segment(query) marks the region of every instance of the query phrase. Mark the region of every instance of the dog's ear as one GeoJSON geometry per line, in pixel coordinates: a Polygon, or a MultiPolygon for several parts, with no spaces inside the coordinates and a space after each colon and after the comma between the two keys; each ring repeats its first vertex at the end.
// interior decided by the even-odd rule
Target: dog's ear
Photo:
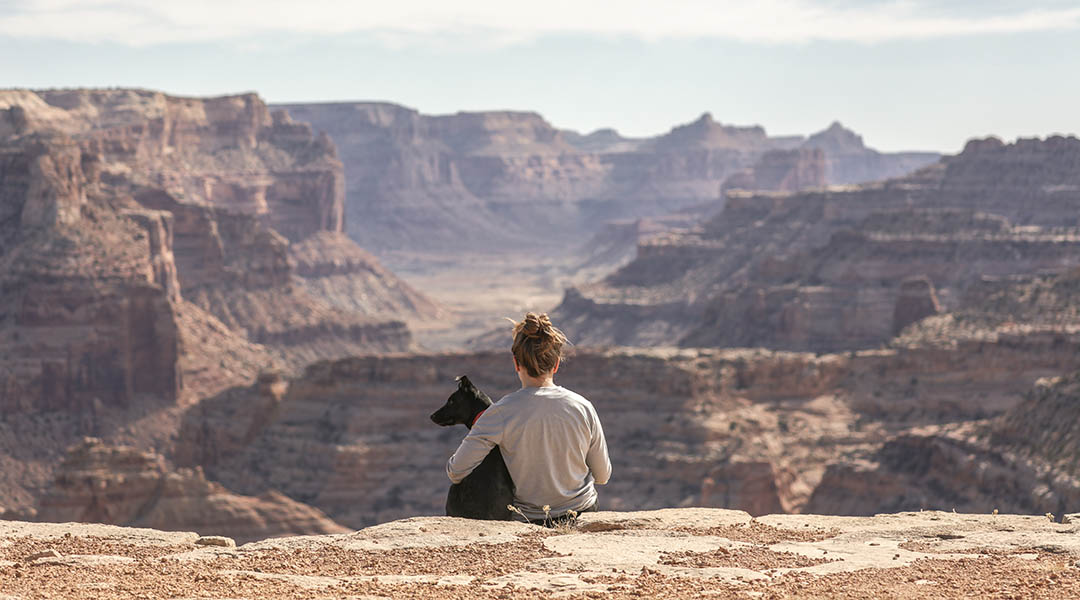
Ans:
{"type": "Polygon", "coordinates": [[[459,389],[474,389],[475,387],[466,375],[459,375],[456,379],[459,385],[459,389]]]}

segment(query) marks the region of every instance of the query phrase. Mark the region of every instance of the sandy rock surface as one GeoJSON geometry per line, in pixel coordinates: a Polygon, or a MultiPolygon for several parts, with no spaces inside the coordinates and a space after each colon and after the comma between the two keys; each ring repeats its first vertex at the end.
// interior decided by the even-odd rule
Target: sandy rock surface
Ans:
{"type": "Polygon", "coordinates": [[[585,514],[575,526],[552,530],[519,523],[473,521],[442,517],[419,517],[392,522],[346,534],[277,538],[236,546],[196,546],[197,535],[97,525],[0,522],[0,598],[18,600],[45,597],[82,598],[520,598],[553,597],[610,598],[661,597],[686,598],[714,595],[737,598],[950,598],[974,595],[987,598],[1074,598],[1080,595],[1080,525],[1055,523],[1046,517],[919,512],[860,517],[773,515],[753,519],[744,512],[719,509],[669,509],[628,513],[605,512],[585,514]]]}

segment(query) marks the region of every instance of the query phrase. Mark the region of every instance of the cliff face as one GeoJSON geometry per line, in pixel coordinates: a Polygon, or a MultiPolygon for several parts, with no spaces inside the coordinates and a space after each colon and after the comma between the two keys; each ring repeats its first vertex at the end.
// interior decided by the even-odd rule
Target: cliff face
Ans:
{"type": "Polygon", "coordinates": [[[885,342],[912,320],[913,299],[904,282],[913,278],[928,281],[924,297],[935,297],[938,309],[918,309],[924,313],[962,309],[965,290],[982,278],[1065,271],[1080,263],[1080,230],[1075,230],[1075,207],[1080,205],[1072,164],[1080,157],[1080,142],[1074,138],[1052,138],[1044,141],[1023,140],[1007,147],[992,141],[969,145],[964,153],[905,178],[853,188],[784,194],[730,192],[725,210],[698,230],[655,237],[639,244],[637,259],[604,280],[569,292],[557,313],[572,339],[582,343],[677,343],[693,346],[762,345],[775,348],[823,351],[873,347],[885,342]],[[1046,164],[1034,170],[1030,163],[1046,156],[1046,164]],[[996,188],[985,183],[1012,177],[996,188]]]}
{"type": "MultiPolygon", "coordinates": [[[[673,350],[580,351],[561,368],[558,382],[585,395],[596,405],[608,439],[614,470],[610,484],[600,488],[601,508],[624,510],[677,506],[711,506],[743,509],[758,514],[777,511],[802,512],[824,486],[823,474],[870,460],[898,435],[944,422],[963,423],[998,415],[1019,403],[1026,388],[1039,377],[1074,365],[1080,344],[1075,335],[1059,343],[1037,336],[966,343],[954,348],[930,347],[825,355],[742,350],[673,350]]],[[[464,428],[438,428],[427,418],[454,389],[454,376],[465,374],[496,399],[519,385],[502,352],[401,357],[354,358],[313,364],[302,377],[291,380],[270,374],[251,388],[234,388],[187,411],[174,454],[179,465],[203,467],[208,476],[243,494],[257,494],[273,488],[322,510],[339,522],[354,527],[409,515],[442,514],[446,491],[445,462],[465,434],[464,428]]],[[[814,504],[815,511],[842,513],[852,508],[850,503],[814,504]]],[[[928,503],[927,508],[952,508],[928,503]]]]}
{"type": "Polygon", "coordinates": [[[1080,449],[1080,436],[1075,428],[1076,414],[1080,408],[1080,372],[1071,372],[1059,377],[1042,380],[1027,396],[1023,402],[996,420],[983,435],[994,448],[1023,457],[1040,465],[1039,475],[1075,482],[1080,478],[1080,470],[1074,458],[1080,449]]]}
{"type": "Polygon", "coordinates": [[[88,522],[152,528],[170,531],[196,531],[209,535],[226,535],[242,542],[285,535],[338,533],[347,531],[317,510],[271,492],[257,498],[235,495],[216,483],[207,481],[199,469],[167,470],[161,456],[125,446],[111,446],[92,438],[72,447],[57,469],[54,482],[38,503],[35,520],[49,522],[88,522]]]}
{"type": "MultiPolygon", "coordinates": [[[[1048,369],[1007,411],[990,419],[960,424],[949,418],[935,426],[917,429],[889,440],[862,461],[829,465],[805,510],[867,515],[887,511],[953,506],[959,511],[980,512],[997,511],[1060,515],[1074,511],[1080,503],[1080,481],[1075,465],[1077,376],[1074,365],[1063,363],[1058,369],[1048,369]]],[[[1034,344],[1069,355],[1075,351],[1075,333],[1080,330],[1076,271],[1055,275],[986,278],[969,288],[962,299],[963,309],[926,318],[905,329],[893,344],[898,347],[983,352],[987,345],[1034,344]]]]}
{"type": "Polygon", "coordinates": [[[254,94],[205,99],[179,98],[143,90],[0,91],[0,408],[6,417],[0,436],[0,462],[22,466],[5,474],[0,499],[8,506],[23,506],[48,483],[59,450],[84,434],[164,449],[180,406],[253,379],[257,373],[275,365],[296,368],[314,359],[411,348],[411,336],[403,318],[428,318],[441,309],[399,280],[343,235],[344,175],[331,141],[280,112],[274,113],[254,94]],[[378,299],[365,305],[340,301],[348,294],[378,299]]]}
{"type": "Polygon", "coordinates": [[[81,411],[93,401],[123,408],[139,393],[175,400],[181,388],[181,376],[176,367],[180,340],[171,304],[180,297],[172,254],[171,215],[139,210],[112,211],[88,204],[88,190],[97,184],[93,168],[82,168],[97,161],[85,157],[71,138],[58,134],[30,135],[19,144],[4,146],[3,202],[8,218],[3,221],[0,261],[0,328],[0,404],[12,412],[43,410],[81,411]]]}
{"type": "Polygon", "coordinates": [[[722,187],[723,190],[737,189],[783,191],[793,192],[809,188],[818,188],[826,186],[826,154],[822,149],[799,148],[791,150],[774,150],[764,153],[753,167],[737,173],[726,179],[722,187]]]}
{"type": "Polygon", "coordinates": [[[834,122],[826,129],[808,137],[801,147],[809,149],[821,149],[825,155],[825,177],[828,183],[835,185],[859,184],[904,176],[937,160],[940,155],[923,152],[907,152],[883,154],[865,146],[863,138],[838,122],[834,122]]]}
{"type": "MultiPolygon", "coordinates": [[[[535,113],[492,112],[431,116],[387,103],[282,105],[297,119],[329,133],[340,150],[348,178],[348,234],[378,254],[393,250],[491,252],[493,248],[529,251],[556,242],[573,242],[600,231],[606,222],[655,216],[704,203],[717,204],[719,188],[729,177],[745,170],[752,174],[749,183],[771,189],[795,189],[830,181],[826,169],[828,149],[813,168],[792,169],[792,156],[774,155],[755,167],[771,150],[796,151],[806,140],[800,137],[769,137],[761,127],[737,127],[718,123],[709,114],[654,138],[627,139],[610,130],[584,135],[555,129],[535,113]]],[[[878,155],[884,167],[864,170],[871,180],[897,171],[889,155],[878,155]]],[[[909,163],[912,169],[933,161],[936,154],[909,163]]],[[[818,146],[807,147],[805,152],[816,153],[818,146]]]]}
{"type": "Polygon", "coordinates": [[[10,91],[0,99],[11,133],[6,143],[11,168],[5,168],[5,206],[18,213],[24,230],[34,223],[71,224],[88,205],[120,213],[153,230],[148,218],[135,216],[140,211],[158,211],[164,219],[160,236],[148,230],[156,278],[169,287],[169,297],[190,300],[238,332],[252,332],[251,341],[288,340],[269,344],[287,361],[298,363],[312,348],[291,349],[338,338],[338,352],[408,348],[410,340],[399,319],[437,317],[439,308],[393,276],[368,255],[364,268],[343,271],[340,266],[362,251],[340,235],[344,223],[344,174],[332,142],[280,111],[272,113],[255,94],[207,99],[178,98],[139,90],[68,90],[40,92],[10,91]],[[382,303],[370,312],[359,306],[343,306],[337,288],[364,295],[374,291],[382,303]],[[318,252],[308,250],[302,274],[293,267],[293,244],[321,244],[318,252]],[[36,137],[58,135],[38,132],[64,132],[63,141],[52,142],[48,154],[36,137]],[[287,309],[294,317],[288,324],[276,318],[287,309]],[[323,280],[332,270],[337,278],[331,285],[323,280]],[[310,241],[339,235],[333,243],[310,241]]]}
{"type": "Polygon", "coordinates": [[[1080,484],[1075,459],[1078,444],[1075,420],[1080,374],[1072,372],[1062,377],[1041,379],[1017,405],[996,418],[967,427],[945,427],[903,435],[884,444],[869,460],[858,464],[831,464],[808,504],[807,511],[828,510],[845,514],[868,515],[886,511],[952,506],[961,512],[985,512],[994,511],[1060,515],[1074,511],[1080,504],[1080,484]]]}
{"type": "MultiPolygon", "coordinates": [[[[319,287],[306,288],[291,264],[290,244],[342,232],[344,204],[343,172],[331,142],[280,112],[273,114],[255,94],[199,100],[136,90],[65,90],[40,92],[7,91],[0,98],[8,134],[3,144],[4,256],[10,267],[4,270],[15,306],[34,306],[35,315],[14,316],[13,326],[81,326],[96,329],[83,339],[90,349],[70,348],[60,335],[40,335],[43,344],[59,343],[53,354],[65,355],[64,375],[48,361],[49,379],[75,391],[112,387],[109,396],[129,399],[141,390],[175,398],[183,382],[178,373],[169,374],[178,353],[172,305],[190,301],[251,342],[266,343],[286,362],[300,365],[305,358],[375,350],[405,349],[410,343],[408,332],[398,319],[436,309],[404,285],[412,300],[385,293],[379,312],[364,314],[351,307],[338,308],[318,297],[319,287]],[[85,306],[71,315],[50,310],[50,297],[85,306]],[[80,296],[113,298],[121,306],[92,309],[80,296]],[[30,254],[52,256],[32,263],[17,258],[30,254]],[[81,360],[89,374],[70,375],[81,360]],[[111,276],[113,291],[95,289],[111,276]],[[126,291],[132,285],[158,289],[126,291]],[[393,314],[410,300],[415,306],[393,314]],[[114,334],[101,327],[122,327],[114,334]],[[74,291],[80,284],[95,290],[74,291]],[[149,342],[162,348],[139,348],[149,342]]],[[[342,273],[354,291],[395,286],[395,277],[376,265],[361,278],[342,273]]],[[[341,240],[318,259],[330,264],[360,250],[341,240]]],[[[35,336],[17,331],[12,338],[24,340],[10,351],[29,363],[38,357],[21,352],[35,336]]]]}

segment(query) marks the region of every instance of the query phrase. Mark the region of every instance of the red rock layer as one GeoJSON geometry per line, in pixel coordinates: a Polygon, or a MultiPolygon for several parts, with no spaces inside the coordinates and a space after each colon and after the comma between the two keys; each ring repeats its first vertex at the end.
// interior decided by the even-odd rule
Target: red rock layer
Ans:
{"type": "Polygon", "coordinates": [[[348,179],[347,226],[349,235],[380,255],[389,251],[525,253],[543,249],[550,254],[553,244],[574,244],[601,231],[607,222],[652,217],[704,204],[720,208],[719,188],[731,175],[753,168],[765,189],[800,189],[811,184],[862,182],[904,173],[934,161],[938,155],[884,156],[859,145],[844,145],[843,155],[832,156],[833,145],[799,137],[769,137],[761,126],[738,127],[719,123],[709,114],[654,138],[627,139],[608,129],[585,135],[556,129],[539,115],[525,112],[484,112],[429,116],[405,107],[380,102],[283,105],[295,117],[328,132],[340,149],[348,179]],[[791,153],[764,157],[770,150],[793,151],[805,144],[815,160],[795,159],[791,153]],[[834,163],[839,179],[830,179],[826,167],[834,163]],[[805,168],[793,170],[787,167],[801,161],[805,168]]]}
{"type": "Polygon", "coordinates": [[[0,408],[6,419],[0,430],[0,460],[6,467],[0,486],[0,503],[22,508],[47,484],[59,450],[84,434],[162,449],[175,431],[178,408],[233,385],[251,382],[258,372],[280,365],[296,368],[319,358],[409,349],[412,335],[402,320],[439,309],[373,261],[360,268],[352,258],[363,251],[343,237],[343,170],[332,143],[281,113],[273,114],[255,94],[203,99],[173,97],[145,90],[0,90],[0,408]],[[378,291],[379,306],[335,306],[327,293],[307,281],[320,281],[327,264],[351,266],[335,275],[338,286],[358,295],[378,291]],[[291,248],[322,236],[339,240],[308,257],[304,277],[297,273],[291,248]]]}
{"type": "Polygon", "coordinates": [[[238,543],[285,535],[339,533],[348,531],[317,510],[270,490],[257,498],[235,495],[216,483],[207,481],[200,469],[167,470],[160,456],[125,446],[109,446],[94,438],[89,438],[69,449],[67,457],[57,469],[53,484],[38,503],[35,520],[54,522],[90,522],[143,527],[169,531],[195,531],[204,535],[222,535],[234,538],[238,543]]]}
{"type": "Polygon", "coordinates": [[[572,338],[580,343],[675,344],[690,346],[763,346],[786,349],[824,351],[874,347],[887,342],[903,324],[894,320],[910,306],[902,284],[910,278],[927,278],[942,310],[960,310],[965,290],[982,278],[1065,271],[1080,264],[1080,224],[1075,215],[1080,202],[1074,167],[1080,159],[1080,139],[1052,138],[1045,140],[1024,140],[1008,146],[995,142],[971,145],[965,152],[906,178],[859,187],[786,194],[731,193],[723,211],[697,231],[657,236],[640,243],[636,259],[604,280],[569,291],[556,313],[572,338]]]}

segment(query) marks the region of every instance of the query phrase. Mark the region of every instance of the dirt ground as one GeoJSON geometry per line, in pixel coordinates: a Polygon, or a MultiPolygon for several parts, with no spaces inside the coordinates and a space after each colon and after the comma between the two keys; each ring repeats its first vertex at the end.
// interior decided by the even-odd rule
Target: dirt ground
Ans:
{"type": "Polygon", "coordinates": [[[745,513],[715,509],[667,509],[634,513],[595,513],[574,527],[551,530],[518,523],[470,521],[438,517],[406,519],[347,534],[273,539],[235,547],[198,544],[196,535],[89,525],[0,523],[0,599],[311,598],[437,598],[441,599],[598,598],[911,598],[1080,598],[1080,533],[1077,528],[1034,517],[916,513],[860,518],[783,515],[753,521],[745,513]]]}
{"type": "MultiPolygon", "coordinates": [[[[316,547],[308,551],[280,551],[200,561],[178,561],[165,558],[165,551],[181,551],[187,548],[149,549],[102,540],[55,541],[46,544],[22,539],[6,550],[3,558],[16,564],[0,567],[0,598],[34,599],[39,598],[101,599],[140,598],[346,598],[360,596],[378,597],[515,599],[549,597],[552,592],[514,587],[487,587],[488,580],[548,555],[537,543],[499,544],[477,554],[478,546],[465,546],[457,552],[431,551],[422,553],[395,551],[345,552],[316,547]],[[461,586],[429,582],[401,583],[355,580],[359,576],[383,574],[471,575],[476,578],[461,586]],[[63,555],[131,557],[132,562],[93,564],[82,559],[67,563],[57,558],[50,562],[28,558],[49,548],[63,555]]],[[[944,560],[922,559],[907,567],[866,570],[822,576],[791,572],[765,581],[739,583],[666,575],[644,568],[640,573],[586,578],[585,582],[609,585],[611,590],[566,594],[567,598],[698,598],[706,594],[737,598],[1051,598],[1070,599],[1080,597],[1080,571],[1067,557],[1041,552],[1035,557],[998,556],[976,559],[944,560]]],[[[792,565],[787,556],[754,547],[722,553],[725,565],[761,569],[792,565]]]]}

